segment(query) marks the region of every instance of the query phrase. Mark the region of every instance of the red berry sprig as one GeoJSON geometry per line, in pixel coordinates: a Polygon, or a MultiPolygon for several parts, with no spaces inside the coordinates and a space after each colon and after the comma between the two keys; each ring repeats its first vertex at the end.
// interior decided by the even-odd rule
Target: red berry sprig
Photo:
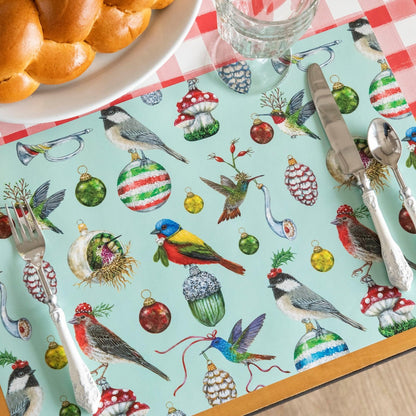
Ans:
{"type": "Polygon", "coordinates": [[[276,277],[278,274],[282,273],[282,269],[278,266],[285,264],[289,261],[293,261],[294,255],[291,251],[290,247],[287,251],[283,249],[277,253],[273,254],[272,261],[272,267],[270,271],[267,276],[268,280],[269,279],[276,277]]]}
{"type": "Polygon", "coordinates": [[[238,173],[240,173],[240,172],[236,165],[236,160],[246,155],[252,156],[251,155],[254,151],[250,148],[240,151],[236,154],[235,155],[236,149],[236,144],[238,141],[238,139],[235,139],[231,141],[231,144],[229,149],[231,154],[231,162],[227,162],[223,157],[219,156],[212,152],[209,156],[208,154],[208,159],[212,159],[220,163],[225,163],[230,166],[238,173]]]}

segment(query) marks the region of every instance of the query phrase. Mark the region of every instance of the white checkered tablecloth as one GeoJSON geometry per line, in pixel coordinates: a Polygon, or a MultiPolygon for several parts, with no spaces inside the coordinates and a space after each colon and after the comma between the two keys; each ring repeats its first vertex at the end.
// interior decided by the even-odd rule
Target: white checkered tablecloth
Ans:
{"type": "MultiPolygon", "coordinates": [[[[305,35],[309,36],[346,23],[354,19],[364,15],[368,18],[387,58],[388,62],[396,77],[408,103],[414,115],[416,112],[416,88],[414,88],[416,76],[416,0],[320,0],[318,11],[311,27],[305,35]]],[[[145,85],[141,88],[121,97],[111,104],[122,102],[153,90],[162,88],[202,74],[213,69],[209,51],[217,37],[216,26],[216,15],[212,0],[204,0],[195,22],[185,40],[174,55],[155,73],[148,78],[145,85]]],[[[0,144],[7,143],[50,128],[65,121],[33,125],[23,125],[0,123],[0,144]]]]}

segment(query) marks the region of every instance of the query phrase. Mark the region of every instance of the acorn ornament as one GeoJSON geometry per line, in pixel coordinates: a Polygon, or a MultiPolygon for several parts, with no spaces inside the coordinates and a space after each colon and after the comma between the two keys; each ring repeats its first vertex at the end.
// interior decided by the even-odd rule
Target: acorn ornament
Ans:
{"type": "Polygon", "coordinates": [[[198,266],[193,264],[189,266],[189,275],[185,280],[183,284],[183,293],[187,301],[193,315],[200,323],[206,326],[214,326],[224,317],[225,311],[225,304],[221,289],[221,284],[215,276],[205,271],[201,271],[198,266]]]}
{"type": "Polygon", "coordinates": [[[186,416],[186,415],[183,411],[179,410],[174,407],[172,402],[168,402],[167,401],[166,406],[168,409],[168,416],[186,416]]]}
{"type": "Polygon", "coordinates": [[[142,290],[141,295],[144,300],[143,306],[139,313],[139,320],[140,324],[147,332],[154,333],[160,333],[164,331],[169,325],[171,321],[171,313],[169,309],[166,305],[162,303],[157,301],[151,297],[151,292],[147,289],[142,290]]]}
{"type": "Polygon", "coordinates": [[[243,228],[240,228],[239,231],[240,233],[239,248],[244,254],[251,255],[255,253],[256,253],[259,248],[259,242],[257,238],[255,236],[247,234],[243,228]]]}
{"type": "Polygon", "coordinates": [[[351,113],[358,107],[359,101],[359,96],[353,88],[346,86],[339,81],[339,77],[336,75],[331,75],[330,80],[333,84],[332,90],[332,94],[342,114],[347,114],[351,113]]]}
{"type": "Polygon", "coordinates": [[[202,198],[198,195],[194,194],[188,186],[186,189],[185,187],[186,197],[184,201],[184,207],[189,213],[194,214],[200,213],[204,206],[204,202],[202,198]]]}
{"type": "Polygon", "coordinates": [[[406,208],[403,204],[398,217],[399,222],[402,228],[409,233],[414,234],[416,234],[416,228],[406,208]]]}
{"type": "Polygon", "coordinates": [[[237,392],[235,382],[229,373],[223,370],[217,368],[211,360],[207,360],[207,371],[203,380],[203,391],[210,405],[214,407],[215,406],[231,400],[237,397],[237,392]]]}
{"type": "Polygon", "coordinates": [[[61,396],[62,403],[61,408],[59,414],[59,416],[81,416],[81,411],[79,407],[75,404],[71,403],[67,400],[65,396],[61,396]]]}
{"type": "Polygon", "coordinates": [[[312,267],[316,270],[320,272],[327,272],[333,267],[334,263],[334,257],[331,252],[326,249],[322,248],[317,240],[313,240],[311,244],[313,248],[313,252],[310,260],[312,267]]]}
{"type": "Polygon", "coordinates": [[[285,172],[285,184],[293,197],[304,205],[311,206],[315,204],[318,196],[318,187],[316,178],[313,172],[308,166],[298,163],[290,154],[288,157],[288,166],[285,172]]]}
{"type": "Polygon", "coordinates": [[[253,123],[250,129],[250,136],[256,143],[261,144],[266,144],[270,142],[273,138],[274,134],[274,129],[269,123],[262,121],[256,114],[252,114],[253,123]]]}
{"type": "Polygon", "coordinates": [[[75,189],[75,195],[77,199],[81,204],[85,206],[92,207],[99,205],[104,199],[106,195],[106,188],[104,183],[100,179],[93,177],[89,174],[86,165],[82,165],[78,167],[77,171],[80,175],[80,179],[75,189]]]}
{"type": "Polygon", "coordinates": [[[53,369],[61,369],[66,366],[68,362],[66,354],[63,346],[57,343],[52,335],[46,337],[49,344],[48,349],[45,354],[45,361],[48,366],[53,369]]]}

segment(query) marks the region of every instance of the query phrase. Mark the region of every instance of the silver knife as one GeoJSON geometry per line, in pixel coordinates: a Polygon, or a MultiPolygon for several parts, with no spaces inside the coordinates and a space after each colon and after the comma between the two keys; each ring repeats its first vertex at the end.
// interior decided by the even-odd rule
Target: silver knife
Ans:
{"type": "Polygon", "coordinates": [[[405,291],[410,289],[413,278],[413,273],[400,248],[392,237],[380,209],[375,192],[371,187],[362,161],[353,139],[331,92],[320,67],[318,64],[311,64],[308,68],[307,73],[308,81],[313,101],[322,124],[330,143],[338,158],[340,167],[344,174],[351,174],[355,176],[362,191],[362,198],[370,213],[381,244],[381,252],[390,283],[399,289],[405,291]]]}

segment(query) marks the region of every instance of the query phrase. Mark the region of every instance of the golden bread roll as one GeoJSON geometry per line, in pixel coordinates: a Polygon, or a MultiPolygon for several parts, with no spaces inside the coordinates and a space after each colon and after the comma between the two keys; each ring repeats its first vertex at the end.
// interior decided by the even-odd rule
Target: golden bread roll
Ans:
{"type": "Polygon", "coordinates": [[[28,97],[38,88],[39,84],[58,84],[70,81],[81,75],[92,64],[96,52],[112,53],[127,46],[139,36],[148,27],[153,9],[165,8],[175,0],[0,0],[0,103],[8,103],[18,101],[28,97]]]}
{"type": "Polygon", "coordinates": [[[4,81],[0,82],[0,103],[10,103],[22,100],[28,97],[38,88],[39,84],[30,76],[27,73],[23,72],[12,76],[4,81]]]}
{"type": "Polygon", "coordinates": [[[3,80],[23,71],[39,51],[43,42],[42,28],[38,19],[37,10],[31,0],[0,0],[0,82],[3,80]]]}
{"type": "Polygon", "coordinates": [[[27,68],[27,73],[37,81],[44,84],[57,84],[67,82],[76,78],[84,72],[90,65],[95,57],[95,53],[91,46],[84,42],[68,43],[59,43],[49,40],[45,40],[41,49],[37,56],[27,68]]]}
{"type": "Polygon", "coordinates": [[[115,7],[103,5],[101,12],[86,40],[97,52],[108,53],[115,52],[127,46],[141,34],[147,27],[149,23],[151,15],[151,8],[146,8],[134,13],[124,13],[115,7]]]}
{"type": "Polygon", "coordinates": [[[36,5],[39,12],[39,19],[42,26],[45,39],[53,40],[59,42],[69,43],[83,41],[90,31],[98,15],[103,4],[103,0],[35,0],[36,5]]]}

